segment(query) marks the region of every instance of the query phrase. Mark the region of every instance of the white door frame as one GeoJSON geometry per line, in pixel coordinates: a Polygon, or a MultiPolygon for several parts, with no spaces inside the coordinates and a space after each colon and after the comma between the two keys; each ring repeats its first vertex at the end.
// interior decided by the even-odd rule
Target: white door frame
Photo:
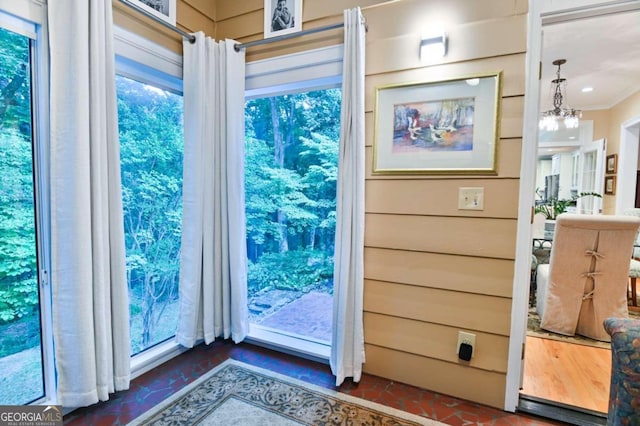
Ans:
{"type": "Polygon", "coordinates": [[[640,131],[640,115],[625,121],[620,127],[620,143],[618,159],[618,176],[616,184],[616,191],[615,214],[621,214],[624,210],[635,207],[636,181],[636,176],[638,168],[638,162],[640,131]],[[634,181],[634,185],[629,184],[634,181]]]}
{"type": "MultiPolygon", "coordinates": [[[[594,141],[589,142],[581,147],[580,152],[579,179],[579,187],[578,192],[595,192],[602,195],[604,191],[604,175],[605,165],[606,143],[606,139],[602,138],[594,141]],[[595,172],[593,178],[594,188],[584,188],[584,171],[586,159],[586,155],[594,151],[596,157],[595,164],[595,172]]],[[[585,199],[577,199],[577,212],[587,214],[598,214],[602,213],[602,198],[593,197],[590,211],[584,211],[583,204],[585,199]]]]}
{"type": "Polygon", "coordinates": [[[520,381],[523,368],[529,294],[532,231],[531,226],[535,189],[540,87],[540,82],[538,78],[542,47],[542,25],[558,22],[567,21],[614,12],[640,9],[640,3],[636,0],[563,0],[561,6],[557,0],[529,0],[524,112],[518,211],[516,246],[512,304],[512,311],[505,392],[504,411],[515,412],[519,401],[520,381]]]}

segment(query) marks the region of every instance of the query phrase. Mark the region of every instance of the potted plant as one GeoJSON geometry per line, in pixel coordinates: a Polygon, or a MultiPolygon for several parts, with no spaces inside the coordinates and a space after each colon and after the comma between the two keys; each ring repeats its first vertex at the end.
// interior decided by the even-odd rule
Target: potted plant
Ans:
{"type": "Polygon", "coordinates": [[[600,194],[593,192],[582,192],[574,195],[570,198],[558,199],[552,198],[535,206],[534,211],[536,214],[541,213],[545,218],[545,238],[552,239],[555,226],[555,221],[558,215],[565,213],[570,206],[575,206],[578,199],[588,196],[592,196],[601,198],[600,194]]]}

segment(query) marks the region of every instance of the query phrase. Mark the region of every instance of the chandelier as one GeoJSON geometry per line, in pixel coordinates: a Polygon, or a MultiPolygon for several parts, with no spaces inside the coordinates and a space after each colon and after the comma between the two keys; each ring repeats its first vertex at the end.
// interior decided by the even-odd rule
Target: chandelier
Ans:
{"type": "Polygon", "coordinates": [[[566,83],[566,79],[560,77],[560,67],[567,61],[564,59],[556,59],[552,64],[557,66],[556,78],[550,82],[555,85],[553,100],[553,109],[542,112],[539,124],[540,130],[555,131],[559,129],[559,122],[563,121],[565,128],[570,129],[576,129],[579,125],[579,120],[582,115],[582,111],[567,107],[563,107],[563,96],[562,91],[566,83]]]}

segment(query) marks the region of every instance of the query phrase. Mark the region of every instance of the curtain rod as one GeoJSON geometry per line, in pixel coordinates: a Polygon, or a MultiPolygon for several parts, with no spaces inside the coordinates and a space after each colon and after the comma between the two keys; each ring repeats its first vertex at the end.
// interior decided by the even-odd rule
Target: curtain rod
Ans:
{"type": "Polygon", "coordinates": [[[302,31],[294,33],[287,34],[270,38],[253,41],[245,43],[241,43],[235,44],[234,48],[236,51],[240,51],[240,49],[247,48],[255,46],[284,40],[292,38],[306,35],[330,30],[339,28],[343,28],[344,24],[339,22],[338,24],[334,24],[302,31]]]}
{"type": "Polygon", "coordinates": [[[120,0],[120,2],[137,11],[141,13],[154,21],[175,32],[179,34],[183,37],[189,40],[190,43],[195,43],[196,37],[159,18],[149,13],[145,10],[134,4],[126,0],[120,0]]]}

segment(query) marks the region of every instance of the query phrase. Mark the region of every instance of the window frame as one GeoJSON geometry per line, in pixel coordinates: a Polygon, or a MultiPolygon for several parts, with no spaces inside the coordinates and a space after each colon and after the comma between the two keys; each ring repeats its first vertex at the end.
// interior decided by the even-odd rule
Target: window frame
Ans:
{"type": "Polygon", "coordinates": [[[51,268],[51,246],[49,168],[49,150],[50,144],[49,133],[49,57],[46,1],[32,0],[27,2],[1,2],[0,7],[0,27],[29,38],[31,91],[32,139],[32,153],[35,225],[40,315],[43,388],[44,396],[29,403],[33,405],[57,405],[57,390],[55,369],[52,310],[52,286],[49,272],[51,268]]]}
{"type": "MultiPolygon", "coordinates": [[[[245,81],[245,102],[252,99],[318,90],[322,90],[341,87],[342,82],[344,45],[335,45],[327,47],[290,54],[251,62],[246,64],[245,81]]],[[[330,345],[310,337],[298,338],[286,333],[264,327],[257,324],[250,324],[247,342],[325,363],[329,360],[331,349],[330,345]]]]}
{"type": "MultiPolygon", "coordinates": [[[[114,26],[114,48],[116,56],[115,67],[117,74],[182,96],[183,92],[182,71],[182,56],[162,46],[120,27],[114,26]]],[[[133,379],[145,373],[188,350],[176,343],[173,338],[153,346],[131,357],[131,378],[133,379]]]]}

